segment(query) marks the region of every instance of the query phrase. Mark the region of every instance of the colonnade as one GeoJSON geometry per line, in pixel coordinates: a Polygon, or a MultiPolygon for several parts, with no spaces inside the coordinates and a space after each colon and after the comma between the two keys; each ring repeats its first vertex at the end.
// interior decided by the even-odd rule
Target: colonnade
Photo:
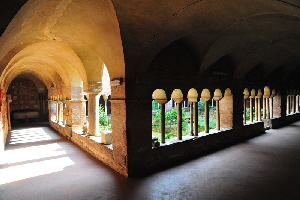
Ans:
{"type": "MultiPolygon", "coordinates": [[[[190,107],[189,125],[190,127],[190,136],[198,136],[199,131],[198,128],[198,103],[200,99],[204,101],[204,133],[209,133],[209,100],[213,99],[216,103],[216,130],[220,130],[221,126],[220,127],[221,122],[220,117],[220,105],[219,101],[223,98],[222,93],[220,89],[215,89],[214,93],[212,98],[209,89],[203,89],[200,95],[200,97],[196,89],[193,88],[188,91],[187,97],[190,107]]],[[[162,89],[158,89],[153,92],[153,99],[157,101],[160,105],[160,121],[161,143],[165,143],[165,133],[166,135],[165,126],[165,114],[166,110],[165,105],[168,99],[164,90],[162,89]]],[[[182,110],[183,94],[180,89],[174,89],[170,97],[176,102],[177,116],[177,139],[182,141],[182,110]]]]}
{"type": "Polygon", "coordinates": [[[291,91],[287,91],[287,98],[286,113],[287,115],[297,113],[300,111],[299,106],[300,108],[300,95],[298,90],[289,90],[291,91]]]}
{"type": "Polygon", "coordinates": [[[264,87],[263,94],[260,88],[259,90],[252,89],[249,93],[249,91],[246,87],[243,93],[244,95],[244,124],[248,123],[247,122],[247,108],[249,104],[249,120],[250,122],[257,121],[262,121],[262,119],[272,119],[274,116],[274,97],[279,94],[280,95],[278,92],[277,94],[275,88],[271,91],[269,87],[268,86],[264,87]]]}

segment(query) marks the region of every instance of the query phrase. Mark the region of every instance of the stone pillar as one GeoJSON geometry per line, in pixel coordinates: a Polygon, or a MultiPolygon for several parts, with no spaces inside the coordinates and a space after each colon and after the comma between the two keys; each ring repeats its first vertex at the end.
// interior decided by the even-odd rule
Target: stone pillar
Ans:
{"type": "Polygon", "coordinates": [[[99,95],[102,90],[102,84],[103,83],[94,81],[95,82],[89,82],[88,87],[88,115],[89,129],[88,134],[93,136],[97,135],[98,136],[100,135],[99,130],[99,95]]]}
{"type": "Polygon", "coordinates": [[[56,110],[55,115],[55,122],[58,123],[59,119],[59,106],[57,98],[55,101],[55,108],[56,106],[55,112],[56,110]]]}
{"type": "Polygon", "coordinates": [[[250,108],[249,106],[250,114],[250,121],[253,122],[253,100],[254,98],[253,97],[249,97],[250,99],[250,108]]]}
{"type": "Polygon", "coordinates": [[[177,136],[178,140],[182,140],[182,107],[183,95],[180,89],[174,89],[171,96],[174,101],[176,102],[177,110],[177,136]]]}
{"type": "Polygon", "coordinates": [[[266,119],[270,119],[270,109],[269,98],[266,98],[266,119]]]}
{"type": "Polygon", "coordinates": [[[295,113],[295,95],[291,95],[291,112],[294,113],[295,113]]]}
{"type": "Polygon", "coordinates": [[[56,114],[57,110],[56,101],[54,101],[54,98],[53,95],[49,101],[49,111],[50,109],[49,114],[49,119],[52,121],[56,121],[56,114]]]}
{"type": "Polygon", "coordinates": [[[281,103],[285,101],[282,101],[282,97],[280,93],[277,94],[277,95],[273,97],[273,117],[281,117],[282,115],[282,106],[285,105],[287,105],[283,103],[283,104],[281,103]]]}
{"type": "Polygon", "coordinates": [[[63,124],[63,103],[61,98],[59,102],[58,100],[58,121],[56,122],[61,123],[63,124]]]}
{"type": "Polygon", "coordinates": [[[94,136],[96,135],[99,136],[99,94],[97,93],[89,93],[88,96],[88,120],[89,124],[88,125],[89,129],[88,134],[94,136]]]}
{"type": "Polygon", "coordinates": [[[66,123],[67,125],[72,127],[72,130],[81,130],[85,122],[85,102],[87,101],[81,100],[66,100],[66,108],[68,111],[68,117],[66,121],[66,123]]]}
{"type": "Polygon", "coordinates": [[[190,104],[190,129],[191,127],[190,135],[198,136],[198,93],[196,89],[193,88],[189,90],[187,97],[190,104]],[[195,131],[194,129],[195,126],[195,131]]]}
{"type": "Polygon", "coordinates": [[[287,95],[286,104],[286,115],[289,115],[290,113],[290,95],[287,95]]]}
{"type": "Polygon", "coordinates": [[[298,114],[299,110],[299,95],[297,95],[296,98],[296,111],[298,114]]]}
{"type": "Polygon", "coordinates": [[[274,114],[273,113],[273,98],[272,96],[269,100],[269,104],[270,104],[269,108],[270,112],[270,118],[272,119],[274,114]]]}
{"type": "Polygon", "coordinates": [[[224,96],[220,101],[220,128],[232,128],[233,126],[233,106],[234,108],[233,101],[233,96],[230,89],[227,89],[225,92],[224,96]]]}
{"type": "Polygon", "coordinates": [[[266,99],[267,98],[263,97],[263,119],[266,119],[266,99]]]}
{"type": "Polygon", "coordinates": [[[255,109],[255,112],[254,110],[255,116],[254,117],[255,121],[258,121],[258,100],[256,96],[254,99],[255,103],[255,107],[254,105],[255,109]]]}
{"type": "Polygon", "coordinates": [[[258,109],[257,114],[258,118],[257,116],[257,121],[261,121],[261,99],[259,96],[257,99],[258,103],[256,104],[258,104],[257,109],[258,109]]]}
{"type": "MultiPolygon", "coordinates": [[[[125,82],[124,84],[113,86],[111,84],[111,113],[112,135],[113,155],[115,161],[120,167],[126,171],[122,172],[123,174],[128,172],[128,154],[129,150],[133,154],[137,153],[139,146],[134,145],[138,143],[138,138],[136,132],[141,132],[131,127],[137,127],[137,119],[141,119],[140,115],[138,115],[133,111],[137,111],[141,109],[136,107],[136,102],[134,106],[130,102],[129,106],[131,107],[127,110],[127,104],[125,100],[125,82]],[[128,126],[129,130],[127,133],[127,127],[128,126]],[[127,115],[131,116],[127,119],[127,115]],[[127,125],[127,120],[129,121],[127,125]]],[[[149,142],[150,143],[144,146],[151,148],[151,132],[148,139],[149,142]]],[[[147,123],[151,122],[151,116],[150,114],[146,121],[147,123]]],[[[149,108],[151,111],[151,104],[149,101],[149,108]]],[[[152,128],[149,126],[149,130],[152,128]]]]}
{"type": "Polygon", "coordinates": [[[203,100],[205,104],[204,105],[204,123],[205,133],[209,133],[209,106],[208,102],[211,98],[210,91],[207,89],[203,89],[202,93],[201,94],[201,99],[203,100]]]}

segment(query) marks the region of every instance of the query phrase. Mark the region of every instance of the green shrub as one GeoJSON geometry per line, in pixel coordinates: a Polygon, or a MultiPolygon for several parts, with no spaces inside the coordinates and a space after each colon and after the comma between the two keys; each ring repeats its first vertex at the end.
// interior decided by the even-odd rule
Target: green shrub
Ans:
{"type": "Polygon", "coordinates": [[[104,105],[100,105],[99,108],[99,121],[100,129],[106,129],[111,127],[111,120],[107,115],[103,106],[104,105]]]}

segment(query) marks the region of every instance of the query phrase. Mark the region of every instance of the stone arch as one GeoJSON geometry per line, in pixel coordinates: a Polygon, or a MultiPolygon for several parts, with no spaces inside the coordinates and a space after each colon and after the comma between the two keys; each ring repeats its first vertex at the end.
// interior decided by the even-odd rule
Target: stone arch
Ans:
{"type": "Polygon", "coordinates": [[[85,73],[83,65],[77,55],[65,44],[58,42],[47,41],[33,44],[28,46],[13,57],[8,64],[3,73],[3,75],[21,66],[27,67],[37,71],[41,71],[41,66],[45,70],[56,71],[62,78],[66,86],[82,87],[82,81],[87,82],[86,73],[85,73]]]}
{"type": "MultiPolygon", "coordinates": [[[[91,0],[88,4],[80,1],[60,1],[56,0],[50,2],[43,0],[36,4],[34,0],[29,0],[18,13],[12,21],[5,32],[2,37],[3,38],[0,51],[0,60],[1,66],[7,66],[8,64],[15,55],[33,45],[37,51],[50,52],[42,48],[41,42],[50,48],[63,47],[50,53],[52,58],[61,64],[70,75],[72,70],[77,70],[82,79],[86,92],[88,89],[88,82],[91,81],[101,82],[101,78],[104,62],[108,69],[111,79],[121,78],[125,78],[125,68],[123,50],[118,21],[114,7],[111,1],[107,1],[103,2],[95,0],[91,0]],[[69,55],[58,55],[68,49],[70,54],[76,55],[70,60],[67,59],[61,60],[69,55]],[[35,10],[35,12],[27,12],[30,10],[35,10]]],[[[70,76],[70,81],[73,81],[74,77],[70,76]]]]}

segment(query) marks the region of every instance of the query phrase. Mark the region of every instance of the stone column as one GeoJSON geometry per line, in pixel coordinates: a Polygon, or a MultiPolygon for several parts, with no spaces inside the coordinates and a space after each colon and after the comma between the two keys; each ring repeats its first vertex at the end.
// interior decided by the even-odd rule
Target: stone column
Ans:
{"type": "Polygon", "coordinates": [[[190,129],[191,127],[190,135],[198,136],[198,93],[196,89],[192,88],[193,89],[190,89],[187,96],[190,103],[190,129]],[[195,131],[193,133],[193,131],[195,127],[195,131]]]}
{"type": "Polygon", "coordinates": [[[89,135],[96,136],[94,135],[98,136],[100,135],[99,130],[99,95],[102,90],[102,83],[100,82],[89,82],[88,87],[88,113],[89,131],[89,135]]]}
{"type": "Polygon", "coordinates": [[[56,101],[54,101],[54,97],[52,95],[51,98],[49,101],[49,118],[51,121],[55,121],[56,119],[56,114],[57,110],[56,112],[57,107],[56,105],[56,101]]]}
{"type": "Polygon", "coordinates": [[[85,102],[87,101],[81,100],[66,100],[66,108],[68,111],[68,117],[66,121],[66,124],[71,127],[72,127],[72,130],[81,130],[84,124],[85,120],[85,102]]]}
{"type": "Polygon", "coordinates": [[[180,89],[174,89],[171,96],[174,101],[175,101],[177,105],[176,104],[177,108],[177,136],[178,140],[182,140],[182,107],[183,95],[180,89]]]}
{"type": "Polygon", "coordinates": [[[266,119],[270,119],[270,106],[269,99],[271,98],[266,98],[266,119]]]}
{"type": "MultiPolygon", "coordinates": [[[[224,96],[220,101],[220,108],[219,106],[220,112],[220,128],[233,128],[233,111],[234,107],[233,100],[233,96],[230,89],[226,89],[224,95],[224,96]]],[[[242,104],[243,106],[243,102],[241,102],[242,104]]]]}
{"type": "MultiPolygon", "coordinates": [[[[136,142],[131,142],[137,140],[137,138],[134,139],[133,137],[136,137],[136,132],[130,127],[134,126],[135,128],[137,121],[135,119],[140,115],[133,117],[134,114],[131,109],[127,109],[127,104],[125,100],[125,82],[120,85],[111,85],[111,113],[112,135],[112,140],[114,161],[122,168],[123,174],[127,173],[128,169],[128,154],[129,152],[135,155],[137,146],[135,146],[136,142]],[[127,132],[127,126],[132,130],[127,132]],[[132,116],[128,120],[126,115],[132,116]],[[128,115],[127,113],[128,110],[128,115]],[[130,120],[135,120],[131,121],[130,120]]],[[[148,138],[149,140],[149,145],[145,145],[148,147],[151,147],[151,133],[148,138]]],[[[149,123],[151,120],[151,115],[149,115],[149,123]]],[[[149,102],[149,108],[151,108],[150,104],[149,102]]],[[[151,128],[151,125],[148,127],[151,128]]]]}
{"type": "Polygon", "coordinates": [[[263,97],[263,119],[266,119],[266,99],[267,98],[263,97]]]}
{"type": "Polygon", "coordinates": [[[298,114],[299,110],[299,95],[297,95],[296,98],[296,111],[298,114]]]}
{"type": "Polygon", "coordinates": [[[258,121],[258,99],[256,96],[254,99],[255,103],[255,107],[254,105],[255,108],[255,112],[254,110],[255,116],[254,117],[255,121],[258,121]]]}
{"type": "Polygon", "coordinates": [[[89,124],[88,125],[89,129],[88,133],[90,134],[88,135],[97,136],[95,135],[99,136],[99,94],[97,93],[89,93],[88,96],[88,120],[89,124]]]}
{"type": "Polygon", "coordinates": [[[286,100],[284,93],[283,95],[278,91],[276,95],[275,97],[274,95],[273,102],[273,117],[281,117],[285,116],[286,106],[286,100]]]}
{"type": "Polygon", "coordinates": [[[289,115],[290,113],[290,95],[287,95],[286,106],[286,114],[289,115]]]}
{"type": "Polygon", "coordinates": [[[270,105],[270,117],[272,120],[273,116],[273,97],[270,97],[269,101],[270,105]]]}
{"type": "Polygon", "coordinates": [[[291,108],[292,106],[291,111],[293,113],[295,113],[295,95],[291,95],[291,108]]]}
{"type": "Polygon", "coordinates": [[[260,99],[262,98],[259,97],[257,98],[258,104],[257,110],[258,108],[257,116],[258,114],[257,120],[260,121],[261,121],[261,100],[260,99]]]}
{"type": "Polygon", "coordinates": [[[59,109],[58,98],[59,97],[55,96],[55,105],[56,107],[55,112],[56,110],[55,117],[55,122],[58,123],[59,119],[59,109]]]}
{"type": "Polygon", "coordinates": [[[58,99],[57,104],[57,121],[56,119],[57,123],[60,123],[61,115],[61,103],[58,99]]]}
{"type": "Polygon", "coordinates": [[[253,100],[254,98],[250,96],[249,99],[250,97],[250,108],[249,106],[250,114],[250,121],[253,122],[253,100]]]}

